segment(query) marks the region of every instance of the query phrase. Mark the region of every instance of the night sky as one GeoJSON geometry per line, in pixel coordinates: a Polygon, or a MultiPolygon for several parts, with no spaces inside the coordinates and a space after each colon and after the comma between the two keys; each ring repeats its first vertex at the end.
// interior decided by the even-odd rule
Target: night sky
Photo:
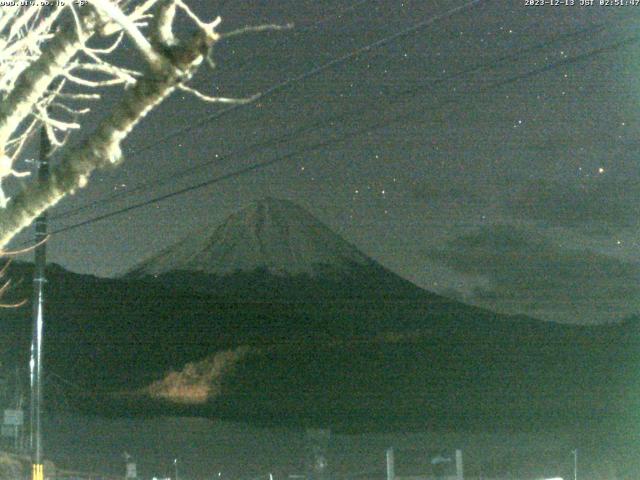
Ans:
{"type": "MultiPolygon", "coordinates": [[[[637,33],[640,6],[525,6],[524,0],[485,1],[298,82],[252,104],[201,122],[224,108],[179,93],[153,112],[125,143],[125,162],[115,170],[94,175],[88,188],[54,208],[52,216],[95,201],[90,209],[52,221],[54,230],[275,157],[288,156],[283,162],[51,237],[49,259],[72,270],[102,276],[116,275],[203,225],[218,223],[238,208],[266,195],[287,198],[301,204],[372,258],[420,286],[465,302],[496,310],[563,322],[603,323],[640,312],[640,172],[637,152],[640,145],[640,37],[637,33]],[[298,130],[285,143],[250,146],[298,130]],[[126,192],[146,181],[149,188],[105,202],[115,193],[126,192]],[[169,134],[199,123],[203,125],[163,141],[169,134]],[[209,161],[207,166],[185,176],[184,169],[209,161]]],[[[223,15],[223,32],[249,24],[294,22],[293,30],[237,36],[216,46],[216,71],[202,70],[193,84],[206,93],[230,96],[249,96],[385,37],[466,3],[461,1],[229,0],[188,2],[201,14],[223,15]]],[[[89,128],[117,96],[107,95],[102,108],[86,121],[89,128]]],[[[125,63],[136,54],[124,50],[118,53],[125,63]]]]}

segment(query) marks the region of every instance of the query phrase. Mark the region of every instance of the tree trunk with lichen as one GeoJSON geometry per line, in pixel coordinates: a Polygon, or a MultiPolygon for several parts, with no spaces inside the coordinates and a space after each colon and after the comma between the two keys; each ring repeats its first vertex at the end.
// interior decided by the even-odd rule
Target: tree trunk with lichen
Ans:
{"type": "Polygon", "coordinates": [[[10,240],[44,211],[54,205],[67,195],[85,186],[89,177],[94,170],[118,163],[121,159],[121,143],[136,125],[148,112],[159,104],[180,84],[190,78],[201,63],[204,55],[213,42],[203,34],[195,37],[188,43],[176,48],[173,55],[164,57],[163,64],[137,81],[136,85],[127,91],[121,101],[110,114],[86,140],[77,147],[65,153],[58,164],[53,168],[49,179],[44,182],[34,182],[26,186],[9,201],[5,209],[0,211],[0,248],[5,247],[10,240]]]}
{"type": "MultiPolygon", "coordinates": [[[[82,43],[76,30],[71,28],[60,31],[44,49],[41,56],[21,74],[15,86],[9,95],[0,102],[0,148],[2,148],[16,128],[31,112],[33,106],[45,93],[54,79],[60,75],[65,67],[81,48],[82,43]]],[[[86,15],[83,19],[87,32],[91,32],[95,28],[96,20],[93,15],[86,15]]],[[[0,155],[5,154],[1,150],[0,155]]],[[[92,35],[88,33],[87,38],[92,35]]]]}

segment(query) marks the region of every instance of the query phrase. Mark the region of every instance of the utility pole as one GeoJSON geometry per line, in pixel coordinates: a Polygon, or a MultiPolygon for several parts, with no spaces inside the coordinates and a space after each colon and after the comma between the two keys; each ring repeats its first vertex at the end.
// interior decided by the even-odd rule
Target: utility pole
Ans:
{"type": "Polygon", "coordinates": [[[387,480],[395,480],[396,476],[395,475],[395,469],[394,450],[392,446],[386,450],[387,477],[387,480]]]}
{"type": "MultiPolygon", "coordinates": [[[[32,480],[44,480],[43,468],[41,419],[42,397],[42,350],[44,323],[44,293],[46,257],[47,215],[46,210],[35,220],[35,239],[33,288],[33,324],[30,365],[30,378],[31,396],[30,411],[31,415],[30,422],[30,442],[32,458],[32,480]]],[[[45,128],[42,126],[40,133],[40,148],[37,172],[37,178],[39,182],[47,181],[49,177],[49,163],[48,158],[51,147],[45,128]]]]}
{"type": "Polygon", "coordinates": [[[573,453],[574,461],[574,480],[577,480],[578,478],[578,449],[575,449],[571,452],[573,453]]]}
{"type": "Polygon", "coordinates": [[[457,448],[455,452],[456,466],[456,480],[464,480],[464,472],[463,461],[462,450],[458,449],[457,448]]]}

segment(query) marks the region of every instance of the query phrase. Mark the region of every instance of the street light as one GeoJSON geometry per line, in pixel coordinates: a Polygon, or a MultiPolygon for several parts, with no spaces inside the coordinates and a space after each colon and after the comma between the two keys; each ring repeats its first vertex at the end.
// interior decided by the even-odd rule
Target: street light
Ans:
{"type": "Polygon", "coordinates": [[[179,480],[178,475],[178,459],[176,458],[174,458],[173,463],[174,464],[174,468],[175,480],[179,480]]]}

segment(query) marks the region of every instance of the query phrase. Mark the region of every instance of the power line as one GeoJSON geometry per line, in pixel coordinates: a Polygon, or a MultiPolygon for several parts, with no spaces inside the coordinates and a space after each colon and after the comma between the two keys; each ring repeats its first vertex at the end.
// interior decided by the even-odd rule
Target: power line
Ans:
{"type": "MultiPolygon", "coordinates": [[[[191,124],[180,129],[166,136],[161,138],[156,142],[144,145],[137,150],[131,153],[130,157],[134,157],[147,150],[154,148],[179,135],[180,134],[203,125],[202,122],[208,119],[214,119],[236,110],[247,104],[237,104],[226,108],[214,114],[211,114],[199,120],[200,124],[194,126],[191,124]]],[[[361,0],[347,7],[340,9],[336,12],[325,16],[317,20],[306,27],[313,28],[317,27],[330,20],[355,9],[364,4],[373,2],[371,0],[361,0]]],[[[95,206],[95,201],[90,204],[73,208],[67,211],[64,211],[52,216],[51,219],[57,219],[72,215],[78,212],[95,206]]],[[[264,92],[260,94],[260,99],[275,92],[289,84],[295,83],[296,79],[295,77],[270,87],[264,92]]],[[[120,195],[118,194],[108,196],[106,200],[117,197],[120,195]]],[[[225,0],[223,0],[220,6],[224,7],[225,0]]],[[[252,63],[250,58],[245,64],[252,63]]],[[[131,190],[126,191],[131,193],[131,190]]]]}
{"type": "MultiPolygon", "coordinates": [[[[295,27],[296,31],[300,27],[311,29],[316,28],[327,22],[355,9],[364,4],[374,2],[378,2],[381,0],[361,0],[347,7],[341,8],[330,14],[324,16],[311,23],[305,24],[296,24],[295,27]]],[[[236,69],[242,70],[245,66],[253,63],[257,55],[253,55],[243,61],[236,69]]]]}
{"type": "MultiPolygon", "coordinates": [[[[321,25],[326,22],[335,18],[339,18],[342,14],[347,13],[354,10],[358,8],[362,5],[369,3],[373,3],[373,0],[361,0],[357,2],[341,9],[339,11],[329,15],[325,15],[311,24],[301,24],[302,27],[311,28],[315,28],[321,25]]],[[[375,0],[376,3],[380,0],[375,0]]]]}
{"type": "MultiPolygon", "coordinates": [[[[91,218],[87,220],[55,230],[51,234],[60,233],[117,215],[199,189],[222,181],[266,168],[274,164],[282,162],[302,153],[310,153],[333,143],[338,143],[358,135],[365,133],[406,118],[424,109],[419,109],[399,116],[392,120],[385,120],[373,125],[342,136],[337,138],[318,142],[306,148],[283,155],[264,162],[255,164],[233,172],[216,177],[212,179],[143,201],[121,209],[91,218]]],[[[596,49],[586,53],[544,66],[502,81],[496,82],[487,87],[481,89],[474,93],[481,93],[543,73],[562,66],[586,60],[592,57],[621,47],[630,43],[638,41],[639,37],[630,37],[630,38],[609,46],[596,49]]],[[[440,104],[440,106],[456,102],[451,99],[440,104]]],[[[466,92],[467,95],[475,92],[466,92]]]]}
{"type": "MultiPolygon", "coordinates": [[[[51,219],[56,220],[73,216],[85,210],[89,209],[127,197],[151,187],[155,189],[175,180],[189,176],[201,169],[212,165],[218,162],[226,160],[230,157],[254,152],[260,149],[281,145],[291,139],[325,124],[343,119],[347,117],[361,114],[377,104],[377,98],[368,104],[361,107],[337,114],[331,117],[323,117],[286,133],[251,145],[233,150],[217,158],[206,161],[185,169],[175,170],[159,178],[142,183],[126,191],[113,193],[104,198],[64,211],[52,216],[51,219]]],[[[501,64],[518,58],[530,51],[537,51],[559,41],[569,38],[579,39],[586,35],[603,32],[604,27],[599,25],[567,33],[555,35],[549,39],[496,58],[492,63],[479,63],[461,70],[451,75],[444,76],[426,84],[422,84],[418,88],[434,87],[439,84],[482,70],[493,68],[501,64]]],[[[414,89],[397,92],[391,95],[387,95],[387,99],[394,99],[406,95],[414,94],[416,90],[415,86],[414,89]]]]}
{"type": "MultiPolygon", "coordinates": [[[[355,49],[350,52],[300,74],[282,81],[268,88],[257,96],[256,101],[277,93],[294,84],[311,78],[321,73],[355,58],[362,54],[383,46],[442,20],[449,18],[463,11],[474,7],[481,3],[490,0],[472,0],[462,5],[448,10],[445,13],[431,17],[383,38],[355,49]]],[[[202,126],[231,112],[243,107],[248,104],[234,104],[215,113],[207,115],[161,138],[146,144],[134,151],[131,155],[135,156],[145,151],[155,148],[171,139],[202,126]]]]}
{"type": "MultiPolygon", "coordinates": [[[[298,150],[281,156],[277,156],[267,161],[255,164],[196,184],[145,200],[117,210],[93,217],[83,221],[51,231],[51,235],[62,233],[153,204],[178,196],[233,178],[264,169],[272,165],[277,164],[304,153],[310,153],[325,147],[329,147],[360,135],[374,131],[378,129],[408,118],[429,109],[418,108],[402,114],[390,120],[386,119],[365,127],[334,138],[321,141],[298,150]]],[[[465,96],[482,93],[551,71],[559,67],[582,62],[601,54],[613,51],[640,40],[640,36],[634,36],[604,47],[600,48],[534,69],[524,73],[513,76],[507,79],[498,81],[474,91],[463,92],[459,95],[465,96]]],[[[437,105],[440,107],[458,102],[458,97],[453,97],[437,105]]]]}
{"type": "MultiPolygon", "coordinates": [[[[145,151],[152,149],[167,142],[167,141],[193,129],[203,127],[205,123],[223,116],[239,109],[247,104],[235,104],[213,114],[208,115],[183,127],[156,141],[144,145],[131,153],[129,157],[134,157],[145,151]]],[[[309,78],[358,55],[370,45],[357,49],[346,55],[335,59],[297,76],[283,81],[268,88],[266,91],[259,94],[259,98],[263,98],[272,94],[276,93],[280,90],[299,81],[309,78]]],[[[336,13],[324,17],[315,22],[312,27],[318,26],[334,17],[355,9],[357,7],[370,1],[371,0],[362,0],[336,13]]],[[[73,208],[50,217],[54,219],[65,217],[94,206],[96,202],[92,202],[91,204],[73,208]]],[[[443,18],[455,14],[456,12],[449,11],[442,16],[443,18]]],[[[107,197],[107,201],[120,195],[116,193],[107,197]]],[[[438,18],[432,18],[428,20],[432,23],[438,20],[438,18]]],[[[481,0],[475,0],[472,4],[478,3],[481,0]]]]}

